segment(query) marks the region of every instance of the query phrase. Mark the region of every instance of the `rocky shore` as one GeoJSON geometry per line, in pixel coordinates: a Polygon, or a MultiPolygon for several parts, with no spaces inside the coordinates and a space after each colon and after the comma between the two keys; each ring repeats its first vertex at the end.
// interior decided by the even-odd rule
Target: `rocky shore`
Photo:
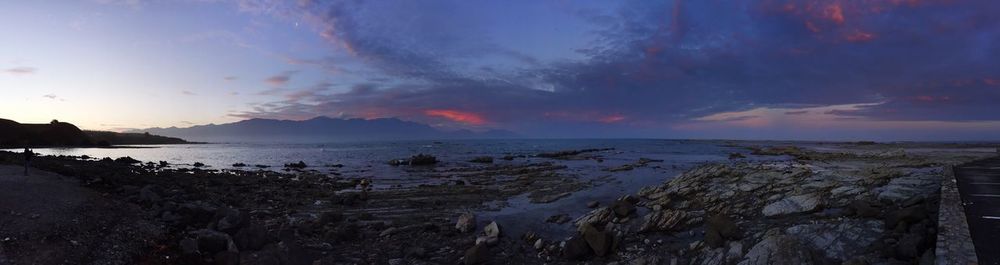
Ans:
{"type": "MultiPolygon", "coordinates": [[[[526,160],[522,163],[493,164],[491,159],[479,158],[469,166],[434,168],[427,158],[417,156],[396,165],[422,171],[429,181],[413,187],[385,187],[370,189],[367,179],[312,171],[303,163],[283,172],[260,170],[212,170],[174,167],[163,163],[137,163],[131,159],[85,159],[78,157],[39,157],[34,167],[78,179],[84,187],[103,193],[107,198],[135,205],[136,218],[157,224],[159,233],[139,239],[147,250],[137,257],[123,257],[120,263],[171,264],[540,264],[544,263],[689,264],[923,264],[933,260],[942,167],[994,154],[968,151],[962,146],[945,146],[943,151],[871,144],[840,144],[833,148],[744,144],[746,150],[729,161],[699,166],[658,185],[649,186],[611,200],[579,204],[583,215],[557,214],[525,222],[549,223],[564,228],[557,236],[539,231],[509,231],[512,224],[485,218],[483,213],[501,209],[514,198],[523,196],[533,204],[547,204],[603,184],[608,180],[582,180],[563,173],[563,161],[596,160],[611,149],[553,151],[534,156],[550,161],[526,160]],[[743,158],[750,155],[789,156],[789,160],[755,160],[743,158]]],[[[3,255],[15,263],[39,252],[4,242],[3,255]]],[[[625,171],[658,163],[648,158],[624,165],[607,165],[607,172],[625,171]]],[[[3,151],[0,162],[16,164],[20,155],[3,151]]],[[[501,158],[505,161],[523,159],[522,155],[501,158]]],[[[20,218],[3,213],[3,219],[20,218]]]]}

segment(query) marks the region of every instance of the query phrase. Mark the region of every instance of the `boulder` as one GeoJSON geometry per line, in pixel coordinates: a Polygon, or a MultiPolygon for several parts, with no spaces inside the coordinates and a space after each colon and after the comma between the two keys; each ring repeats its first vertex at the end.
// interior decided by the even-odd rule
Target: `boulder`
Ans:
{"type": "Polygon", "coordinates": [[[485,263],[489,261],[489,250],[487,246],[482,244],[478,244],[473,246],[465,251],[464,260],[464,264],[481,264],[485,263]]]}
{"type": "Polygon", "coordinates": [[[581,227],[585,224],[591,224],[597,226],[603,226],[609,223],[613,220],[615,215],[613,211],[608,207],[600,207],[582,216],[575,220],[575,224],[578,228],[581,227]]]}
{"type": "Polygon", "coordinates": [[[568,222],[572,219],[566,214],[559,214],[557,215],[553,215],[547,218],[546,222],[559,224],[563,224],[568,222]]]}
{"type": "Polygon", "coordinates": [[[726,240],[739,238],[740,234],[739,228],[734,221],[727,216],[719,214],[721,215],[715,215],[710,217],[707,222],[707,226],[705,238],[705,243],[711,247],[715,248],[722,247],[726,241],[726,240]]]}
{"type": "Polygon", "coordinates": [[[803,245],[796,237],[783,234],[781,231],[773,230],[767,232],[762,240],[752,247],[738,264],[741,265],[789,265],[812,264],[818,264],[819,260],[814,260],[812,250],[803,245]]]}
{"type": "Polygon", "coordinates": [[[895,253],[898,259],[903,260],[911,260],[919,257],[927,248],[926,237],[921,233],[907,233],[900,238],[895,249],[895,253]]]}
{"type": "Polygon", "coordinates": [[[489,156],[479,156],[481,157],[476,157],[470,160],[469,162],[476,163],[493,163],[493,157],[489,156]]]}
{"type": "Polygon", "coordinates": [[[852,219],[844,219],[840,221],[832,221],[798,225],[788,228],[785,232],[789,235],[797,237],[801,242],[818,250],[822,250],[822,253],[829,258],[844,261],[863,253],[871,245],[877,241],[882,234],[883,228],[880,222],[872,220],[867,221],[852,219]]]}
{"type": "Polygon", "coordinates": [[[196,239],[199,251],[202,253],[212,254],[232,249],[231,248],[232,241],[229,235],[221,232],[209,229],[203,229],[193,232],[197,235],[196,239]]]}
{"type": "Polygon", "coordinates": [[[241,250],[259,250],[269,243],[270,243],[274,240],[267,234],[267,231],[264,226],[256,223],[252,223],[245,226],[234,236],[235,245],[241,250]]]}
{"type": "Polygon", "coordinates": [[[564,258],[571,260],[584,260],[591,254],[593,250],[582,236],[577,235],[564,242],[563,252],[562,253],[564,258]]]}
{"type": "Polygon", "coordinates": [[[762,212],[765,216],[770,217],[793,214],[811,212],[817,210],[821,207],[822,202],[818,194],[812,193],[814,194],[807,194],[791,196],[776,201],[765,206],[762,212]]]}
{"type": "Polygon", "coordinates": [[[915,223],[927,218],[927,213],[923,206],[919,205],[916,205],[887,213],[884,220],[886,227],[890,228],[894,228],[902,222],[911,223],[915,223]]]}
{"type": "Polygon", "coordinates": [[[245,217],[246,215],[242,213],[238,210],[226,207],[222,207],[217,210],[213,218],[214,222],[214,229],[230,234],[235,234],[247,221],[245,217]]]}
{"type": "Polygon", "coordinates": [[[501,236],[501,232],[500,227],[495,221],[484,227],[484,234],[488,237],[490,237],[497,238],[501,236]]]}
{"type": "Polygon", "coordinates": [[[595,207],[599,206],[599,202],[597,201],[590,201],[592,202],[588,202],[586,206],[589,208],[597,208],[595,207]]]}
{"type": "Polygon", "coordinates": [[[611,248],[613,243],[613,236],[609,233],[605,231],[601,231],[589,224],[584,226],[582,230],[582,234],[587,243],[591,248],[597,256],[604,256],[611,252],[611,248]]]}
{"type": "Polygon", "coordinates": [[[474,214],[466,212],[460,215],[456,223],[455,228],[459,231],[463,233],[468,233],[476,230],[476,218],[474,214]]]}
{"type": "Polygon", "coordinates": [[[140,201],[147,203],[153,204],[158,203],[162,201],[162,197],[158,187],[150,184],[145,186],[139,191],[139,195],[140,201]]]}
{"type": "Polygon", "coordinates": [[[616,216],[621,217],[626,217],[630,215],[636,211],[636,208],[633,202],[631,202],[624,200],[618,200],[611,204],[611,208],[614,212],[616,216]]]}
{"type": "Polygon", "coordinates": [[[661,231],[669,231],[677,229],[686,224],[689,217],[687,212],[671,210],[664,210],[662,211],[652,212],[646,215],[643,223],[640,228],[640,231],[644,232],[661,231]]]}
{"type": "Polygon", "coordinates": [[[873,207],[871,204],[866,201],[862,200],[855,200],[850,203],[848,207],[853,214],[857,216],[866,218],[870,218],[878,216],[880,212],[878,208],[873,207]]]}

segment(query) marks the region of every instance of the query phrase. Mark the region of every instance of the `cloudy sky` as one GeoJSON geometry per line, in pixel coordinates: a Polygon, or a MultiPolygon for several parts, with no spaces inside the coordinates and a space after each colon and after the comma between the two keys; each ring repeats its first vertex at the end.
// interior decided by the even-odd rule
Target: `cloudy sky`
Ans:
{"type": "Polygon", "coordinates": [[[395,117],[448,129],[506,129],[531,137],[609,137],[876,140],[1000,140],[1000,15],[1000,2],[993,0],[812,0],[803,1],[749,0],[585,1],[341,1],[301,0],[187,1],[101,0],[93,1],[2,1],[0,27],[5,37],[0,46],[0,117],[25,122],[70,121],[84,128],[112,130],[231,122],[251,118],[306,119],[318,116],[353,118],[395,117]]]}

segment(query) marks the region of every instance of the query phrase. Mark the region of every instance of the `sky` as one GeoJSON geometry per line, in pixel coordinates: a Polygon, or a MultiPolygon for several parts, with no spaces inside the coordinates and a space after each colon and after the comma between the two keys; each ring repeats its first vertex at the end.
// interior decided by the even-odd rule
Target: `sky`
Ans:
{"type": "Polygon", "coordinates": [[[1000,15],[1000,2],[992,0],[812,0],[521,1],[433,0],[420,1],[220,0],[88,0],[79,1],[0,1],[0,101],[0,117],[25,122],[67,121],[86,129],[122,131],[127,129],[225,123],[254,118],[303,120],[319,116],[339,118],[396,118],[428,124],[442,129],[509,130],[527,137],[606,137],[823,140],[1000,140],[1000,15]]]}

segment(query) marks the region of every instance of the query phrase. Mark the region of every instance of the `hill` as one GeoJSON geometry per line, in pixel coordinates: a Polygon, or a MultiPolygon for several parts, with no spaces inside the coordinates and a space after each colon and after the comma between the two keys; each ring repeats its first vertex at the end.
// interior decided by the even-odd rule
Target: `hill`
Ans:
{"type": "Polygon", "coordinates": [[[162,136],[145,133],[123,133],[104,131],[83,131],[96,145],[132,145],[155,144],[186,144],[191,142],[189,142],[179,138],[162,136]]]}
{"type": "Polygon", "coordinates": [[[47,147],[88,147],[124,145],[159,144],[183,144],[188,142],[182,139],[153,135],[146,133],[121,133],[101,131],[83,131],[73,124],[54,120],[47,124],[22,124],[8,119],[0,119],[0,148],[47,147]]]}
{"type": "Polygon", "coordinates": [[[313,142],[375,140],[401,140],[507,138],[517,137],[514,133],[498,130],[483,132],[475,132],[466,130],[456,131],[444,131],[424,124],[391,118],[369,119],[340,119],[325,117],[318,117],[312,119],[300,121],[265,119],[252,119],[231,123],[202,125],[185,128],[172,127],[168,128],[151,128],[131,132],[148,132],[154,134],[187,139],[197,141],[220,142],[313,142]]]}

